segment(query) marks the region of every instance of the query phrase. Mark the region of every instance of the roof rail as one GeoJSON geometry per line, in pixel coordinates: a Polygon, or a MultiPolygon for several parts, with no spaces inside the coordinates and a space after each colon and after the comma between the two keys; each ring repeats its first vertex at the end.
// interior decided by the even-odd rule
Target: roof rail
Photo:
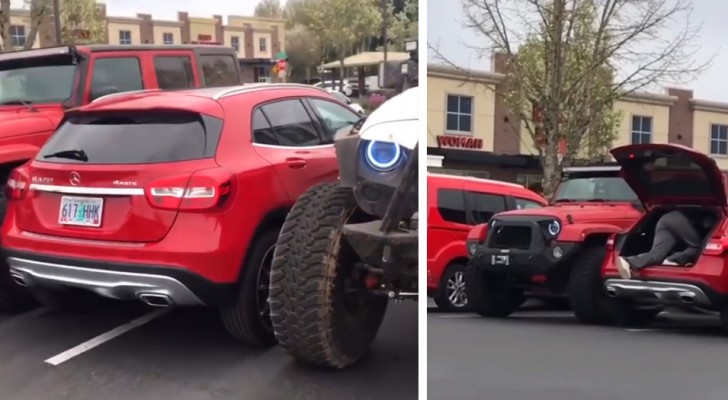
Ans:
{"type": "Polygon", "coordinates": [[[438,177],[452,179],[457,179],[477,182],[495,184],[512,187],[521,188],[525,188],[523,185],[515,183],[504,181],[482,178],[473,177],[469,176],[453,175],[437,173],[428,172],[428,176],[438,177]]]}
{"type": "Polygon", "coordinates": [[[616,165],[610,165],[608,166],[605,165],[601,166],[585,166],[569,167],[563,168],[563,172],[601,172],[620,171],[622,166],[616,165]]]}
{"type": "Polygon", "coordinates": [[[130,91],[121,92],[108,94],[95,99],[91,101],[91,105],[92,104],[99,101],[100,100],[107,100],[110,98],[126,95],[138,93],[153,92],[159,91],[162,89],[155,88],[153,89],[145,89],[130,91]]]}
{"type": "Polygon", "coordinates": [[[304,88],[320,90],[328,93],[326,89],[309,85],[294,83],[255,83],[251,84],[225,88],[211,97],[215,100],[225,97],[237,94],[269,89],[285,89],[304,88]]]}

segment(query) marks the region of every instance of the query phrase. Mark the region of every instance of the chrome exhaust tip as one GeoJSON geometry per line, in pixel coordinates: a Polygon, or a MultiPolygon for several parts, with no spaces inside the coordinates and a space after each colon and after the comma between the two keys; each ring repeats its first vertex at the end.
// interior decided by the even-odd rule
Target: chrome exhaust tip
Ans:
{"type": "Polygon", "coordinates": [[[27,283],[22,275],[15,273],[13,273],[12,272],[11,277],[16,284],[23,287],[27,287],[28,285],[28,283],[27,283]]]}
{"type": "Polygon", "coordinates": [[[612,298],[616,298],[618,296],[618,292],[616,288],[610,286],[606,288],[606,292],[608,296],[612,298]]]}
{"type": "Polygon", "coordinates": [[[689,304],[694,304],[696,299],[695,298],[695,294],[688,292],[683,292],[678,295],[679,298],[682,303],[689,304]]]}
{"type": "Polygon", "coordinates": [[[149,306],[154,307],[160,307],[164,308],[173,306],[174,304],[173,300],[167,295],[154,293],[146,293],[139,295],[139,300],[149,306]]]}

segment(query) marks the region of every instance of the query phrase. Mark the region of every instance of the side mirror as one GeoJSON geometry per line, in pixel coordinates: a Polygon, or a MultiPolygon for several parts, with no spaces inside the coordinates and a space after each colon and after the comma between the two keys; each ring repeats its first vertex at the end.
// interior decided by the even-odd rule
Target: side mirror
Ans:
{"type": "Polygon", "coordinates": [[[97,89],[91,91],[90,96],[90,101],[93,101],[104,96],[110,95],[111,94],[115,94],[120,92],[118,88],[117,87],[105,86],[106,87],[95,88],[97,89]]]}

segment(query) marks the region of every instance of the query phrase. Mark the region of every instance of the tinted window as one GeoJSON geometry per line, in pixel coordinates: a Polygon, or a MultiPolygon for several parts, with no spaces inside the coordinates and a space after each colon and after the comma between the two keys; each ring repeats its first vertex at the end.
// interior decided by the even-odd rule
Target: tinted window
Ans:
{"type": "Polygon", "coordinates": [[[516,209],[520,210],[523,209],[542,208],[543,206],[539,203],[533,201],[520,198],[515,198],[515,203],[516,209]]]}
{"type": "Polygon", "coordinates": [[[487,222],[494,214],[505,211],[506,207],[504,196],[487,194],[481,193],[471,192],[470,196],[472,203],[472,213],[473,219],[476,224],[487,222]]]}
{"type": "Polygon", "coordinates": [[[327,131],[330,141],[333,141],[333,137],[339,129],[355,124],[361,117],[359,115],[345,107],[330,101],[315,99],[311,99],[311,104],[317,112],[323,121],[327,131]]]}
{"type": "Polygon", "coordinates": [[[464,192],[460,190],[444,189],[439,189],[437,195],[437,203],[438,211],[443,219],[446,221],[462,224],[467,224],[467,219],[464,198],[464,192]]]}
{"type": "Polygon", "coordinates": [[[134,112],[92,113],[82,113],[69,116],[47,143],[42,147],[37,159],[48,162],[96,164],[122,164],[155,163],[190,160],[211,157],[215,153],[222,125],[222,120],[187,112],[134,111],[134,112]],[[59,157],[44,158],[46,155],[69,150],[84,151],[89,161],[82,161],[59,157]]]}
{"type": "Polygon", "coordinates": [[[91,90],[92,98],[96,98],[101,94],[108,94],[112,92],[123,92],[143,89],[142,79],[139,60],[136,58],[101,58],[96,60],[94,64],[91,90]]]}
{"type": "Polygon", "coordinates": [[[28,102],[38,103],[63,101],[71,97],[74,83],[75,65],[41,65],[0,71],[0,103],[22,100],[28,102]]]}
{"type": "Polygon", "coordinates": [[[156,56],[154,60],[155,71],[158,83],[160,89],[175,89],[190,88],[194,87],[194,78],[190,58],[188,57],[156,56]]]}
{"type": "Polygon", "coordinates": [[[232,86],[240,84],[240,78],[235,66],[236,60],[232,55],[204,55],[200,57],[200,61],[202,68],[204,81],[207,86],[232,86]]]}
{"type": "Polygon", "coordinates": [[[321,145],[322,141],[310,116],[300,100],[286,100],[267,104],[261,107],[262,111],[270,122],[280,146],[289,146],[296,147],[321,145]]]}
{"type": "Polygon", "coordinates": [[[278,145],[279,143],[273,131],[271,126],[263,113],[260,109],[256,109],[253,114],[253,141],[256,143],[272,145],[278,145]]]}

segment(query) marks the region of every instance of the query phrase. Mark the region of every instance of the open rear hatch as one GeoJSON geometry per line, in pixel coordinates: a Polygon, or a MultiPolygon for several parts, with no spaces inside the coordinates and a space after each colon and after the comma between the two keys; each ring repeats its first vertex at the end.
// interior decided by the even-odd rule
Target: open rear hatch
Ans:
{"type": "Polygon", "coordinates": [[[222,123],[219,119],[189,112],[165,110],[82,112],[69,113],[58,130],[40,151],[36,159],[11,177],[11,183],[26,180],[30,190],[23,194],[18,192],[13,196],[21,203],[16,212],[16,223],[21,230],[38,234],[83,239],[128,242],[152,242],[162,240],[173,225],[180,209],[198,210],[214,206],[229,186],[229,179],[222,174],[214,159],[222,123]]]}
{"type": "Polygon", "coordinates": [[[641,144],[618,147],[610,152],[621,166],[624,178],[647,207],[669,204],[697,204],[724,207],[726,204],[725,177],[713,159],[704,154],[684,146],[667,144],[641,144]]]}

